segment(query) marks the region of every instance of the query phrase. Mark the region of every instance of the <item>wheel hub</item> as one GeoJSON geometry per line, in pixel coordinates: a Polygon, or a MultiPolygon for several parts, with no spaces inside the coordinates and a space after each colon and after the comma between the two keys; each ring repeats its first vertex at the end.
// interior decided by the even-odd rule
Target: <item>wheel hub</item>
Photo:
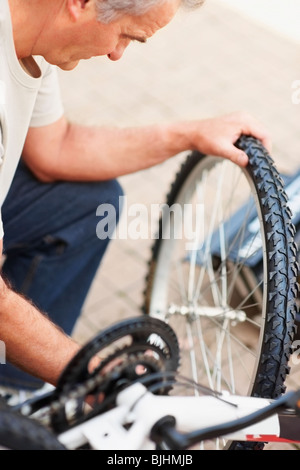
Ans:
{"type": "Polygon", "coordinates": [[[193,305],[189,306],[170,304],[168,311],[168,316],[175,315],[187,316],[192,319],[196,319],[198,317],[205,317],[216,318],[219,320],[223,320],[227,319],[236,322],[244,322],[246,319],[246,313],[242,310],[235,310],[230,307],[226,307],[216,306],[216,307],[193,305]]]}

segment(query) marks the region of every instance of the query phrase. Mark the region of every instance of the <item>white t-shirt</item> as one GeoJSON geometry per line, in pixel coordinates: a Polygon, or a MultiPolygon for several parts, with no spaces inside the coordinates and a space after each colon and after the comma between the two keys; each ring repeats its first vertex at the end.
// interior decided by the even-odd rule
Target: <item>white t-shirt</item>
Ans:
{"type": "MultiPolygon", "coordinates": [[[[63,115],[63,109],[60,97],[58,80],[55,67],[49,64],[41,57],[29,58],[29,63],[33,68],[34,75],[29,73],[19,61],[16,55],[14,46],[11,19],[8,0],[0,0],[0,209],[7,194],[20,158],[29,127],[36,127],[48,125],[58,120],[63,115]]],[[[0,239],[3,238],[3,229],[0,215],[0,239]]]]}

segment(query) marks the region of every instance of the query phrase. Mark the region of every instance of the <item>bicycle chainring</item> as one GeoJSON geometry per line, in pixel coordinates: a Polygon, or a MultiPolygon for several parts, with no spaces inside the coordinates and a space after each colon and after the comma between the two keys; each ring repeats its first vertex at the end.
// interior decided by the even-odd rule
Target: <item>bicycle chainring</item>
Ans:
{"type": "Polygon", "coordinates": [[[171,376],[175,375],[179,366],[179,348],[176,335],[169,325],[162,321],[151,317],[137,317],[116,324],[102,332],[84,346],[70,362],[60,377],[56,390],[56,395],[61,406],[51,406],[51,426],[55,432],[61,432],[111,408],[115,405],[115,398],[119,391],[137,381],[143,381],[147,387],[158,385],[156,393],[167,394],[171,387],[169,381],[171,376]],[[98,355],[101,359],[100,365],[90,372],[90,362],[98,355]],[[73,413],[71,419],[67,414],[68,401],[73,401],[73,413]],[[92,407],[87,415],[85,403],[87,396],[92,407]]]}

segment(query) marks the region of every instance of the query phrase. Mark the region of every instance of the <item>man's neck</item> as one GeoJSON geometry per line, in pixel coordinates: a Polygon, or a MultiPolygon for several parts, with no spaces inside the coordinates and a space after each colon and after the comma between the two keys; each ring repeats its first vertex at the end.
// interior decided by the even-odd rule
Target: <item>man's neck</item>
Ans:
{"type": "Polygon", "coordinates": [[[12,25],[15,48],[18,59],[22,59],[38,53],[38,45],[39,37],[44,26],[55,12],[59,9],[64,0],[8,0],[12,21],[12,25]]]}

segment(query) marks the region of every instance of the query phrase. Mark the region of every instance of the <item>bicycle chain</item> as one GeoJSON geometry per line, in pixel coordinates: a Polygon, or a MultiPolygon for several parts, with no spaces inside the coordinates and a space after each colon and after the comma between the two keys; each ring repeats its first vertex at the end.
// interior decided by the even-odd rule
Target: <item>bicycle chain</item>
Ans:
{"type": "MultiPolygon", "coordinates": [[[[97,375],[88,379],[84,382],[73,386],[73,388],[67,392],[59,392],[58,396],[54,393],[50,398],[50,403],[46,403],[46,410],[39,406],[40,399],[35,399],[32,404],[32,409],[29,402],[21,407],[21,412],[25,415],[30,415],[35,412],[34,408],[37,408],[38,412],[37,420],[43,424],[47,424],[55,432],[62,432],[68,430],[64,422],[60,423],[55,421],[60,413],[64,414],[65,408],[70,401],[75,401],[85,400],[86,397],[96,391],[100,393],[102,388],[106,388],[107,384],[112,383],[123,372],[130,367],[142,364],[156,369],[155,372],[164,371],[163,361],[140,353],[130,355],[122,364],[114,367],[114,369],[102,375],[97,375]]],[[[162,390],[165,388],[162,381],[162,390]]],[[[82,421],[91,418],[89,416],[82,421]]],[[[105,411],[105,407],[101,411],[105,411]]],[[[140,376],[145,378],[145,375],[140,376]]],[[[134,381],[129,384],[130,386],[134,381]]]]}

